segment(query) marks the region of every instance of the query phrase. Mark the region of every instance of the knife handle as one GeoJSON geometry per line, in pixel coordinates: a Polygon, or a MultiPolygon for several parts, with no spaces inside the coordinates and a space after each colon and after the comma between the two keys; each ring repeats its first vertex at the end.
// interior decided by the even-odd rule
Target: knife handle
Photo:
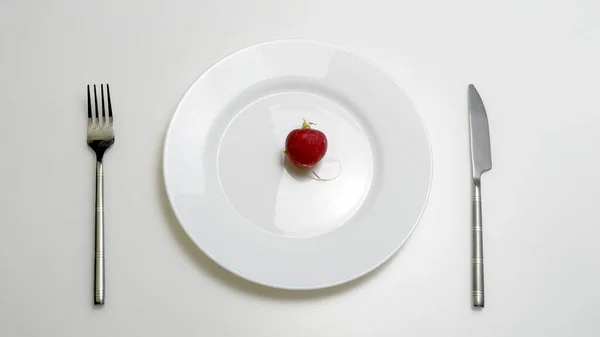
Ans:
{"type": "Polygon", "coordinates": [[[483,249],[482,226],[482,213],[481,190],[480,180],[476,179],[474,183],[473,195],[472,234],[472,292],[473,306],[484,308],[484,272],[483,249]]]}

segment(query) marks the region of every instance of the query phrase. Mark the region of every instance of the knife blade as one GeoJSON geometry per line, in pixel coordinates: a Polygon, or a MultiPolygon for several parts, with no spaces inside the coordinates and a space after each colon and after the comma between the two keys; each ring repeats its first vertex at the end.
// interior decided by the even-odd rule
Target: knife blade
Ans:
{"type": "Polygon", "coordinates": [[[483,308],[485,303],[484,288],[484,274],[483,251],[482,224],[481,176],[483,172],[490,170],[492,166],[489,126],[486,110],[482,100],[477,90],[473,84],[470,84],[468,90],[469,110],[471,154],[473,181],[472,226],[472,294],[473,306],[483,308]]]}
{"type": "Polygon", "coordinates": [[[469,107],[470,123],[471,145],[471,151],[473,178],[475,179],[480,177],[482,173],[491,169],[492,167],[489,128],[488,119],[484,104],[477,90],[473,84],[469,84],[469,107]]]}

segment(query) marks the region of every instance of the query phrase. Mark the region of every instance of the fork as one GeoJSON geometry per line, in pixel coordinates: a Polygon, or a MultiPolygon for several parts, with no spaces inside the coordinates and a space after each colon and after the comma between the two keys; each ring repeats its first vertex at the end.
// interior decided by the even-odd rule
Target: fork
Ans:
{"type": "Polygon", "coordinates": [[[95,247],[94,270],[94,305],[103,305],[105,298],[105,271],[104,264],[105,260],[104,243],[104,212],[103,189],[103,157],[107,149],[113,145],[115,139],[114,134],[112,108],[109,85],[106,83],[106,99],[108,114],[106,115],[104,89],[104,85],[100,85],[101,97],[101,115],[99,115],[98,100],[96,85],[93,85],[94,103],[94,110],[92,107],[92,103],[90,91],[90,85],[87,86],[87,97],[88,117],[87,140],[88,146],[96,153],[96,193],[95,202],[96,206],[95,211],[95,247]]]}

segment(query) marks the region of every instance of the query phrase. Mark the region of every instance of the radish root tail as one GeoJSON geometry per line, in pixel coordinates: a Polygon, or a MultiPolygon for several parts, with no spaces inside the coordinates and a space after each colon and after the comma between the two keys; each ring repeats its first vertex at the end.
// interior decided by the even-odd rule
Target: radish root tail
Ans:
{"type": "Polygon", "coordinates": [[[337,162],[339,168],[338,172],[334,177],[328,178],[322,178],[318,173],[311,169],[310,172],[315,176],[317,180],[322,181],[331,181],[339,177],[341,173],[342,169],[341,163],[339,160],[335,159],[330,159],[325,162],[333,162],[333,161],[337,162]]]}

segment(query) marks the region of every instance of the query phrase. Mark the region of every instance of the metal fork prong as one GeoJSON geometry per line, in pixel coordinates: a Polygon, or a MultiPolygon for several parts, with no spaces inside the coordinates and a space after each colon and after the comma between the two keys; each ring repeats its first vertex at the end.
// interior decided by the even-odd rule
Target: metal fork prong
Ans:
{"type": "Polygon", "coordinates": [[[106,84],[107,97],[108,109],[108,117],[111,118],[113,117],[112,110],[111,100],[110,95],[109,84],[106,84]]]}
{"type": "Polygon", "coordinates": [[[91,86],[87,85],[87,96],[88,114],[88,119],[92,120],[92,113],[91,100],[90,91],[90,87],[91,86]]]}
{"type": "Polygon", "coordinates": [[[101,101],[102,113],[102,117],[106,124],[105,104],[104,93],[104,86],[105,85],[101,84],[101,101]]]}
{"type": "Polygon", "coordinates": [[[94,85],[94,93],[95,111],[95,120],[97,124],[95,125],[100,126],[100,122],[98,112],[98,103],[97,96],[96,85],[94,85]]]}

